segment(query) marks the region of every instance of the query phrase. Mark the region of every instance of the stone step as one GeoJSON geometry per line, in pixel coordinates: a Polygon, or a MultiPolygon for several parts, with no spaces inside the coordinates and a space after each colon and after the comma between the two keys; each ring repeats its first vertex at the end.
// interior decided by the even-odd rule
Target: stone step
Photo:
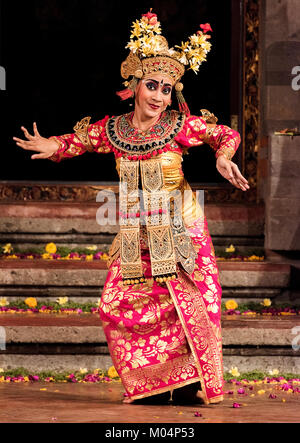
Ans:
{"type": "MultiPolygon", "coordinates": [[[[43,250],[48,243],[54,243],[59,247],[66,247],[72,249],[80,248],[83,249],[87,248],[93,245],[97,246],[98,250],[107,251],[111,245],[116,234],[107,235],[85,234],[15,234],[0,234],[0,245],[11,244],[15,250],[16,249],[21,252],[26,251],[30,251],[38,249],[43,250]]],[[[231,245],[234,245],[240,253],[247,254],[252,250],[256,251],[261,255],[265,255],[264,246],[264,238],[258,237],[247,237],[243,236],[239,237],[226,237],[212,236],[213,244],[216,250],[224,250],[231,245]]]]}
{"type": "MultiPolygon", "coordinates": [[[[115,220],[111,220],[111,224],[106,226],[101,226],[96,223],[96,214],[102,203],[83,202],[79,203],[61,202],[28,202],[0,203],[0,224],[1,242],[7,238],[13,239],[15,235],[19,235],[30,234],[50,236],[50,234],[61,235],[61,234],[74,235],[101,235],[114,234],[119,230],[115,220]]],[[[264,205],[246,204],[206,204],[204,209],[210,232],[212,237],[230,237],[264,238],[264,205]]]]}
{"type": "MultiPolygon", "coordinates": [[[[12,305],[15,301],[25,300],[30,297],[36,298],[40,301],[47,302],[54,302],[60,297],[68,297],[69,301],[82,304],[87,302],[96,303],[100,299],[103,287],[93,287],[89,288],[85,287],[35,287],[21,286],[11,287],[4,286],[0,287],[0,298],[6,297],[12,305]]],[[[280,302],[289,302],[288,295],[288,290],[284,290],[280,288],[223,288],[222,295],[222,300],[225,302],[233,298],[238,304],[252,302],[260,302],[266,298],[280,302]]],[[[297,304],[295,300],[292,303],[297,304]]]]}
{"type": "MultiPolygon", "coordinates": [[[[2,315],[0,321],[2,334],[6,339],[6,349],[0,352],[0,367],[7,369],[17,368],[21,366],[34,371],[52,370],[56,371],[80,369],[81,366],[91,370],[98,368],[106,369],[112,365],[106,341],[98,315],[65,316],[61,315],[46,315],[2,315]]],[[[282,372],[300,374],[300,350],[293,349],[293,345],[299,343],[299,317],[270,317],[251,318],[222,316],[222,327],[224,367],[226,372],[233,366],[237,366],[240,371],[247,372],[253,370],[261,370],[265,372],[275,368],[282,372]]]]}
{"type": "MultiPolygon", "coordinates": [[[[71,301],[76,301],[80,303],[87,301],[95,302],[99,299],[107,276],[107,264],[103,261],[88,262],[84,261],[65,261],[25,260],[0,260],[0,296],[5,297],[12,301],[19,299],[25,300],[28,296],[34,296],[52,301],[61,296],[68,296],[71,301]]],[[[220,273],[220,279],[223,290],[223,298],[225,302],[227,298],[235,298],[238,303],[246,301],[256,301],[268,298],[277,301],[282,299],[289,300],[290,265],[277,263],[259,262],[227,262],[219,261],[218,266],[220,273]]]]}

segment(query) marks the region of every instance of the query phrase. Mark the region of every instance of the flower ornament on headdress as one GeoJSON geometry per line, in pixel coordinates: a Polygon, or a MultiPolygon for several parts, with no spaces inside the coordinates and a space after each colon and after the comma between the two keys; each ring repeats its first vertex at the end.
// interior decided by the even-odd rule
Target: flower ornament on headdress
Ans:
{"type": "Polygon", "coordinates": [[[130,41],[126,47],[130,50],[130,54],[122,64],[121,69],[121,74],[124,79],[127,80],[124,84],[126,89],[117,93],[123,100],[133,97],[137,85],[140,79],[148,74],[155,73],[167,74],[171,79],[176,91],[180,111],[189,115],[189,109],[182,94],[183,85],[180,81],[184,74],[187,66],[197,74],[201,65],[206,59],[207,54],[210,52],[212,46],[209,40],[211,36],[206,33],[212,30],[209,24],[200,25],[201,29],[197,33],[189,37],[188,41],[174,48],[169,48],[168,42],[162,35],[161,25],[157,18],[157,14],[152,13],[152,9],[148,13],[143,15],[141,19],[134,22],[132,26],[132,31],[130,41]]]}

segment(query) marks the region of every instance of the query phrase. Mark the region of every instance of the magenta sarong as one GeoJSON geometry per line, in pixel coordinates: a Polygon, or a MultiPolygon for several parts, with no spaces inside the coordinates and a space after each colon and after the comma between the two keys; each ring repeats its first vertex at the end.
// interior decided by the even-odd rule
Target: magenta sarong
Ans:
{"type": "Polygon", "coordinates": [[[100,315],[112,360],[129,397],[134,400],[157,394],[200,381],[205,403],[215,403],[223,400],[223,376],[221,322],[221,300],[222,292],[214,250],[205,217],[188,228],[195,248],[198,254],[194,273],[189,275],[180,267],[178,267],[178,279],[162,285],[152,280],[149,252],[145,243],[141,239],[142,259],[145,276],[150,278],[147,284],[140,284],[132,286],[123,286],[120,265],[120,258],[114,261],[110,268],[100,304],[100,315]]]}

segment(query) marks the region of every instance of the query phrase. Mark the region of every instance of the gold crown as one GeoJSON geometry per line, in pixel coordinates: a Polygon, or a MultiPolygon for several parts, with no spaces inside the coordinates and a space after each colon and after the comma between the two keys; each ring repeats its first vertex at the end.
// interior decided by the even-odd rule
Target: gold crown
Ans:
{"type": "Polygon", "coordinates": [[[172,79],[173,85],[181,79],[185,72],[185,67],[181,63],[167,55],[159,55],[146,58],[141,60],[137,55],[131,52],[125,61],[121,64],[121,74],[123,78],[127,80],[131,75],[139,79],[143,77],[148,74],[155,73],[162,73],[168,75],[172,79]]]}
{"type": "Polygon", "coordinates": [[[130,55],[122,65],[121,71],[123,78],[127,79],[130,75],[134,75],[136,71],[141,71],[145,74],[156,72],[163,72],[169,75],[176,82],[182,77],[185,71],[185,65],[197,73],[202,63],[206,61],[206,57],[212,46],[209,40],[211,36],[206,33],[212,30],[209,24],[200,25],[202,30],[189,37],[189,40],[174,48],[170,48],[166,39],[162,35],[161,24],[157,19],[157,15],[152,13],[152,9],[148,13],[143,15],[141,20],[133,23],[130,41],[126,47],[131,51],[130,55]]]}

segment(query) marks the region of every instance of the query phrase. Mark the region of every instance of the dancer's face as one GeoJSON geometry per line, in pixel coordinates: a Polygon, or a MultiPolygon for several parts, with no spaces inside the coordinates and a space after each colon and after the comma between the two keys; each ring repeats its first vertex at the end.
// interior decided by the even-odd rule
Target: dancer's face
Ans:
{"type": "Polygon", "coordinates": [[[143,78],[139,83],[136,89],[135,104],[136,108],[140,111],[143,117],[146,118],[152,119],[159,116],[167,107],[171,102],[172,88],[172,84],[169,76],[161,74],[150,74],[143,78]]]}

